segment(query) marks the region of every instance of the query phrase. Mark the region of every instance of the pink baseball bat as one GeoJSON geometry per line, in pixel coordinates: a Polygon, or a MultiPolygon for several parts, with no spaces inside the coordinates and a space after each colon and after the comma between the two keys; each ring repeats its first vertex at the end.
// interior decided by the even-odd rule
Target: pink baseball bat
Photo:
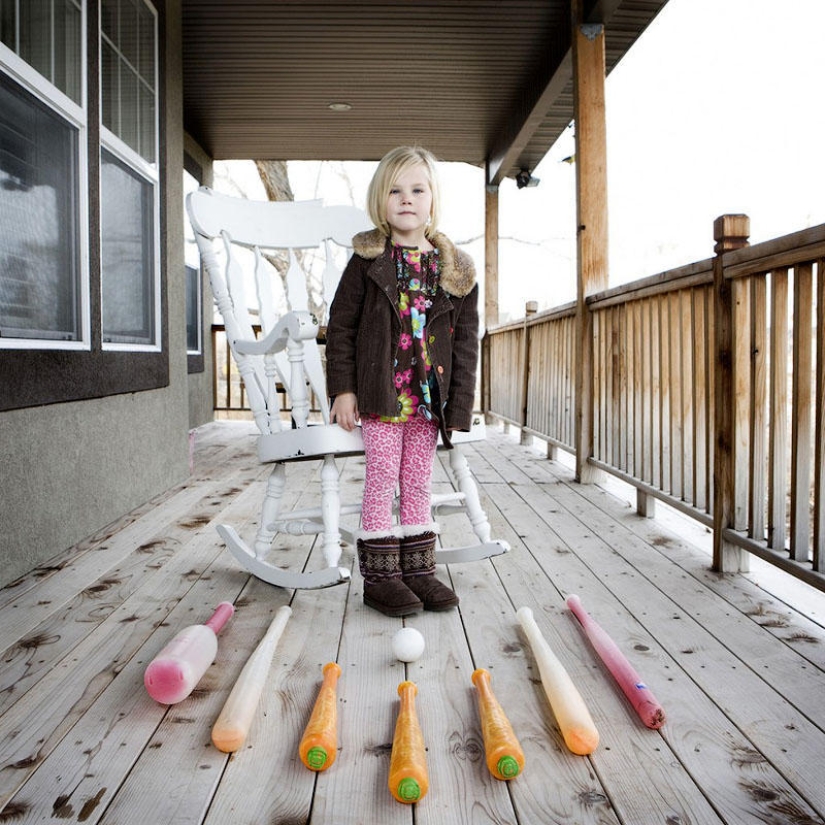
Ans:
{"type": "Polygon", "coordinates": [[[144,674],[144,684],[150,696],[162,704],[174,704],[183,700],[191,693],[215,658],[218,648],[217,635],[234,613],[234,606],[229,602],[221,602],[207,623],[188,626],[175,635],[148,665],[144,674]]]}
{"type": "Polygon", "coordinates": [[[609,635],[584,609],[578,595],[570,595],[566,601],[568,607],[581,624],[591,644],[618,684],[646,726],[653,729],[659,729],[665,722],[664,710],[653,694],[609,635]]]}

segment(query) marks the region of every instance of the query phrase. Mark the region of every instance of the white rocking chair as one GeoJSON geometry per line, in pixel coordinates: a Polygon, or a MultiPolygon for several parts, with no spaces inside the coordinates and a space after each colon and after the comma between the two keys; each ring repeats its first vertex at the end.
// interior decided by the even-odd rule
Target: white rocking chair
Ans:
{"type": "MultiPolygon", "coordinates": [[[[324,248],[326,263],[322,281],[327,303],[331,302],[341,272],[335,261],[331,243],[349,248],[353,234],[370,226],[365,214],[354,207],[326,206],[320,201],[290,202],[261,202],[220,195],[205,187],[187,196],[187,207],[204,267],[209,276],[215,301],[224,321],[228,345],[243,380],[252,414],[259,430],[258,455],[261,462],[273,463],[253,551],[229,524],[216,528],[234,557],[253,575],[275,586],[302,589],[323,588],[349,580],[349,570],[339,566],[342,537],[352,544],[354,535],[341,524],[340,516],[360,514],[360,503],[342,505],[336,458],[364,453],[360,427],[350,433],[329,421],[325,374],[317,342],[320,320],[309,312],[306,277],[295,256],[295,250],[324,248]],[[292,535],[322,534],[322,546],[327,568],[313,572],[286,570],[269,561],[272,542],[280,532],[292,535]],[[282,513],[282,496],[289,462],[320,459],[321,506],[282,513]],[[281,279],[266,258],[268,251],[286,250],[290,256],[285,295],[281,279]],[[309,423],[310,390],[318,400],[322,423],[309,423]],[[291,401],[291,415],[283,421],[279,396],[279,384],[291,401]],[[261,338],[255,336],[254,323],[261,326],[261,338]],[[256,310],[250,310],[249,298],[254,298],[256,310]]],[[[450,451],[450,466],[458,492],[433,497],[433,516],[457,512],[467,513],[479,543],[467,547],[436,550],[437,563],[453,563],[483,559],[509,551],[507,543],[491,540],[488,520],[480,505],[477,488],[459,447],[450,451]]],[[[483,420],[479,417],[471,433],[455,433],[454,443],[484,438],[483,420]]]]}

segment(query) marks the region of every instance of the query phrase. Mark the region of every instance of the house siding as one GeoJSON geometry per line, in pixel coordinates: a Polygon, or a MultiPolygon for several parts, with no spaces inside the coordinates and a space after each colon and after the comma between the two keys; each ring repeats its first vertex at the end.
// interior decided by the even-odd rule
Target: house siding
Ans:
{"type": "MultiPolygon", "coordinates": [[[[31,406],[0,413],[0,585],[4,585],[41,566],[74,545],[94,536],[135,508],[186,479],[188,472],[189,428],[211,418],[211,398],[203,386],[210,369],[199,376],[188,376],[186,347],[182,180],[184,141],[182,118],[181,18],[180,0],[158,0],[160,54],[161,267],[164,299],[164,356],[168,361],[168,383],[155,389],[61,403],[31,406]]],[[[93,184],[90,214],[99,213],[99,193],[93,184]]],[[[90,61],[96,60],[97,49],[89,49],[90,61]]]]}

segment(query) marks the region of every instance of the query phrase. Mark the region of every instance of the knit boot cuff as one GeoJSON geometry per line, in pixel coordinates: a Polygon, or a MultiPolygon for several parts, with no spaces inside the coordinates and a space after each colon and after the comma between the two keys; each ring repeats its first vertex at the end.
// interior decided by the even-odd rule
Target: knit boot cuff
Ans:
{"type": "Polygon", "coordinates": [[[440,534],[440,525],[434,521],[426,524],[401,525],[400,529],[401,529],[400,537],[405,538],[417,536],[427,533],[440,534]]]}
{"type": "Polygon", "coordinates": [[[366,541],[384,538],[401,538],[404,534],[401,527],[396,526],[387,529],[371,531],[359,530],[355,531],[354,536],[356,540],[366,541]]]}

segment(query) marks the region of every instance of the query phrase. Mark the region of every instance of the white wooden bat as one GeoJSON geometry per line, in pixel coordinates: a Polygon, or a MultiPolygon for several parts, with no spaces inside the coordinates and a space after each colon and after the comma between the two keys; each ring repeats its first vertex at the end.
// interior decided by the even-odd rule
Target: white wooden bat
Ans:
{"type": "Polygon", "coordinates": [[[212,729],[212,741],[219,750],[227,753],[237,751],[242,745],[250,729],[279,639],[292,612],[290,606],[281,606],[277,611],[266,633],[246,662],[233,687],[212,729]]]}
{"type": "Polygon", "coordinates": [[[569,675],[544,638],[536,623],[531,608],[521,607],[517,612],[517,617],[527,637],[538,666],[544,691],[555,716],[566,745],[571,752],[580,755],[588,755],[596,749],[599,741],[599,735],[591,716],[581,696],[569,675]]]}

